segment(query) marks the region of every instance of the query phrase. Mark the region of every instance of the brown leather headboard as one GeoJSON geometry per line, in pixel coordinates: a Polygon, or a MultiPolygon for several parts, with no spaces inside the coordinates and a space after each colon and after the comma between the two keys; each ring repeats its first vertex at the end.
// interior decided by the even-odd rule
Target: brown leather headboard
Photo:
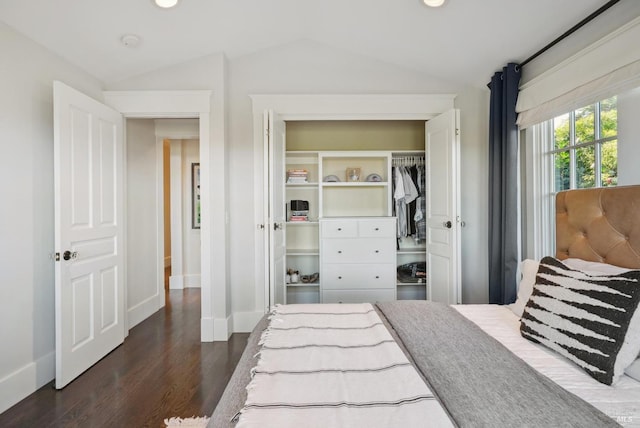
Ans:
{"type": "Polygon", "coordinates": [[[575,258],[606,263],[627,268],[640,268],[640,185],[604,188],[561,191],[556,196],[556,255],[557,259],[575,258]]]}

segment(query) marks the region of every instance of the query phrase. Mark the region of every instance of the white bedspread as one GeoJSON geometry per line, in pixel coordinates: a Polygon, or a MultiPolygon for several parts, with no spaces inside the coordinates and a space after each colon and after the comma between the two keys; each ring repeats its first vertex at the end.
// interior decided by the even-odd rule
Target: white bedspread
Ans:
{"type": "Polygon", "coordinates": [[[448,416],[385,328],[371,304],[328,304],[324,305],[289,305],[276,307],[269,327],[263,335],[259,361],[254,370],[254,376],[247,389],[247,401],[239,417],[237,427],[339,427],[360,426],[364,427],[419,426],[445,427],[452,426],[448,416]]]}
{"type": "Polygon", "coordinates": [[[631,427],[640,427],[640,383],[625,375],[613,386],[607,386],[595,380],[570,361],[548,349],[523,338],[519,333],[520,323],[518,318],[511,310],[504,306],[492,305],[455,305],[453,307],[535,369],[566,389],[588,402],[624,426],[631,427]]]}

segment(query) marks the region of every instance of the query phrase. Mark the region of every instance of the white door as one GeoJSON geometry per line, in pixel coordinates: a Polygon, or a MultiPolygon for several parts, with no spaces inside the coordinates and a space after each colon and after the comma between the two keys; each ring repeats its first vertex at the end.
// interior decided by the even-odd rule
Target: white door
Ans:
{"type": "Polygon", "coordinates": [[[427,240],[426,244],[428,300],[450,304],[460,303],[459,262],[459,225],[457,218],[459,195],[458,165],[459,153],[459,110],[451,110],[426,122],[426,182],[427,240]]]}
{"type": "Polygon", "coordinates": [[[276,304],[286,304],[285,266],[286,262],[286,233],[285,229],[286,217],[285,184],[285,123],[272,111],[265,111],[264,116],[264,140],[268,161],[268,219],[266,223],[269,245],[269,306],[276,304]]]}
{"type": "Polygon", "coordinates": [[[124,312],[123,201],[123,120],[118,112],[59,82],[54,82],[55,243],[59,258],[55,265],[56,388],[62,388],[124,341],[125,332],[124,312]]]}

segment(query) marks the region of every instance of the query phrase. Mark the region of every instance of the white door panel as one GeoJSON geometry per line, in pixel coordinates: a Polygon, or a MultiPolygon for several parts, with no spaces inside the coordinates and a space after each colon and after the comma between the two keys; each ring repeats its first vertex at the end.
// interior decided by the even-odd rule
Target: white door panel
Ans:
{"type": "Polygon", "coordinates": [[[54,82],[55,226],[55,244],[60,256],[55,269],[56,323],[56,388],[62,388],[124,341],[125,329],[124,317],[123,198],[123,130],[121,114],[59,82],[54,82]]]}
{"type": "Polygon", "coordinates": [[[428,299],[449,304],[460,303],[458,232],[459,226],[456,220],[458,207],[457,202],[459,197],[457,160],[459,143],[457,132],[459,119],[458,110],[451,110],[426,122],[426,151],[425,155],[426,165],[427,257],[428,267],[427,271],[428,299]]]}
{"type": "Polygon", "coordinates": [[[269,219],[267,226],[270,237],[269,258],[269,274],[270,306],[277,304],[286,304],[286,287],[285,283],[286,265],[286,231],[285,227],[286,221],[285,182],[285,123],[272,111],[265,111],[264,116],[265,134],[265,144],[269,161],[268,167],[269,175],[269,201],[268,205],[269,219]]]}

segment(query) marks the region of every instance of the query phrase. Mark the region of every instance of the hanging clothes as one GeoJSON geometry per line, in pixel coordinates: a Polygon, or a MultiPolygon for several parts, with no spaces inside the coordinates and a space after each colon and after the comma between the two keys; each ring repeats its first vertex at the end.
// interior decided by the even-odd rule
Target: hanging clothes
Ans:
{"type": "Polygon", "coordinates": [[[407,237],[406,205],[404,202],[406,194],[405,191],[404,178],[400,167],[394,167],[394,200],[395,214],[397,218],[397,237],[407,237]]]}
{"type": "MultiPolygon", "coordinates": [[[[393,212],[397,219],[397,238],[404,238],[411,235],[415,241],[424,240],[426,236],[425,206],[424,189],[424,166],[412,165],[403,165],[399,164],[392,167],[392,171],[393,181],[392,185],[393,197],[393,212]]],[[[415,157],[410,158],[415,164],[415,157]]],[[[402,159],[402,162],[407,162],[407,159],[402,159]]]]}
{"type": "Polygon", "coordinates": [[[414,236],[416,243],[420,243],[426,240],[426,206],[425,183],[425,169],[423,165],[417,166],[417,176],[418,190],[420,195],[416,200],[416,210],[413,218],[415,222],[416,232],[414,236]]]}

